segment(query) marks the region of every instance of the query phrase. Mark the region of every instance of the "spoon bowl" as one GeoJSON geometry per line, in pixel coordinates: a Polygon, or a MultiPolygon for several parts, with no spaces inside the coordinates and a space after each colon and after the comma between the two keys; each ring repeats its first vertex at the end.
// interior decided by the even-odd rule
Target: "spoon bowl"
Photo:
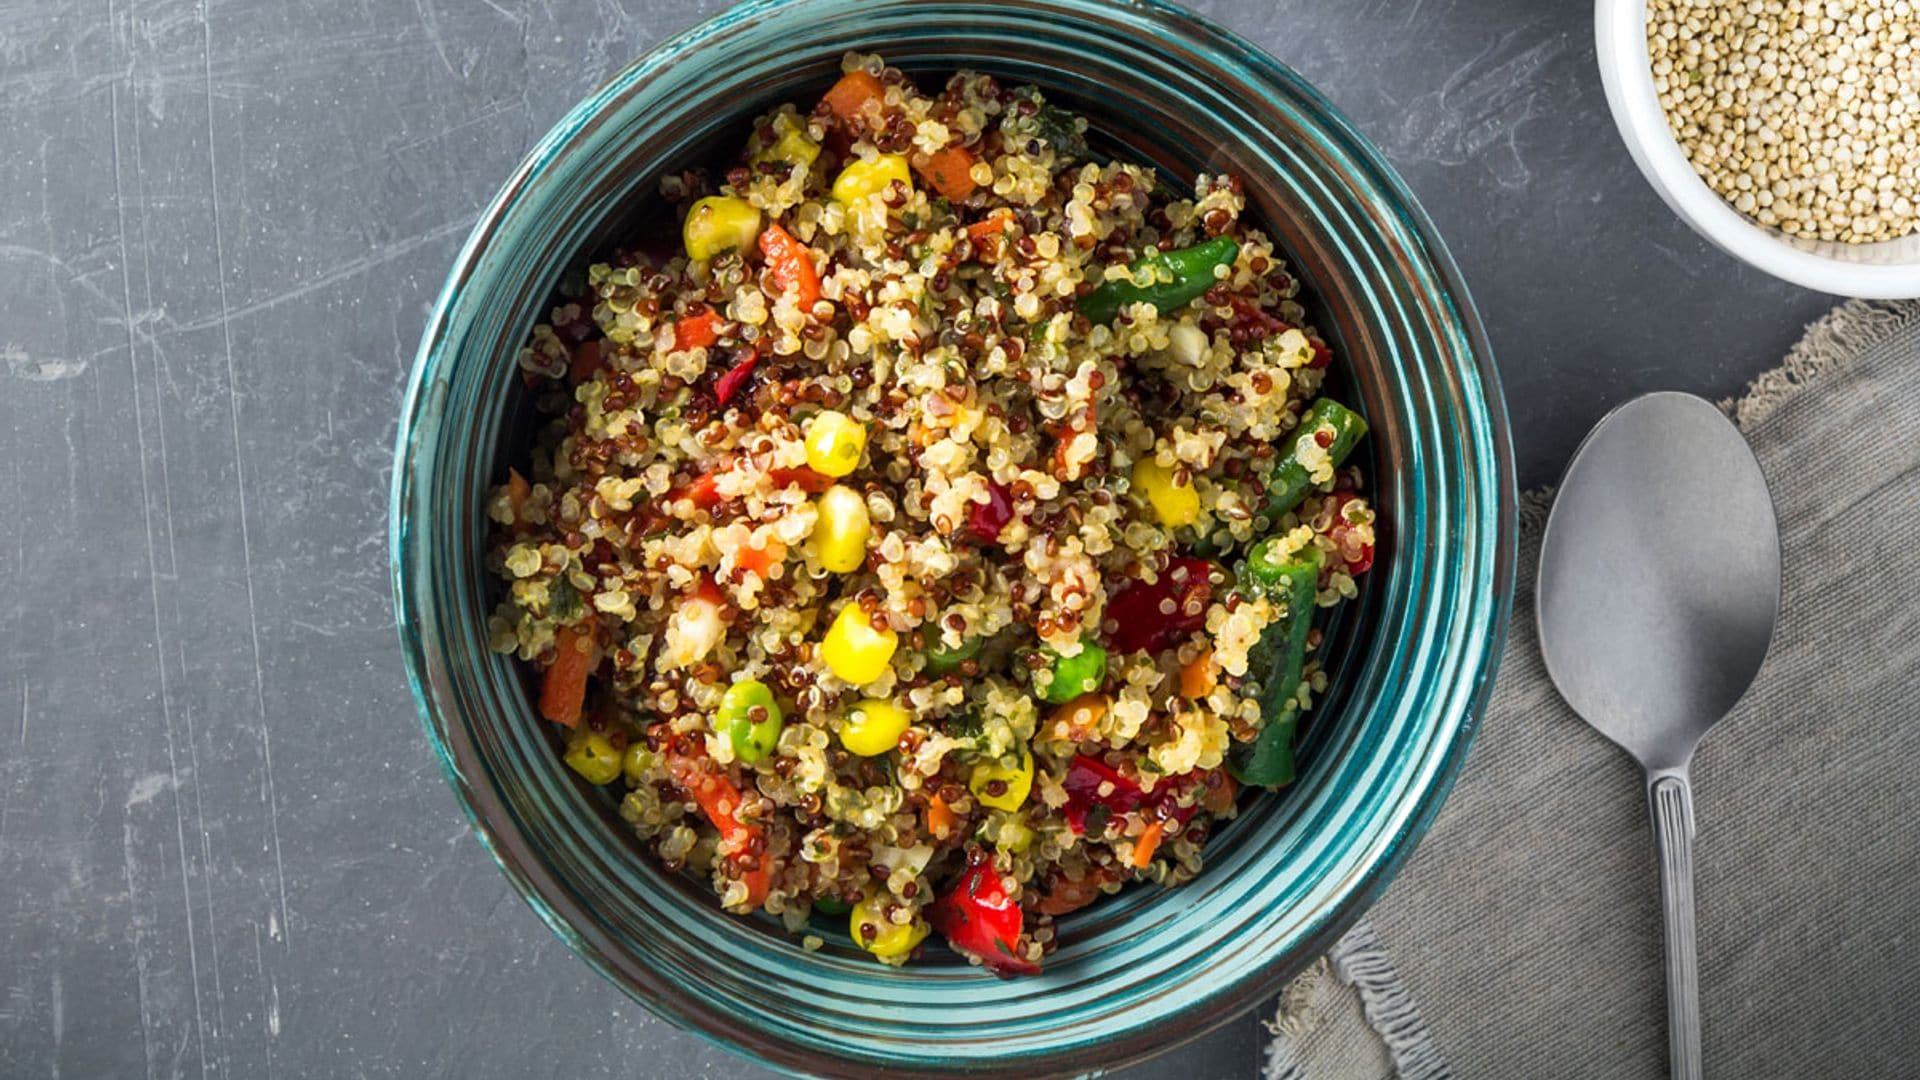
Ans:
{"type": "Polygon", "coordinates": [[[1693,814],[1688,768],[1697,743],[1743,696],[1764,662],[1779,609],[1781,566],[1777,522],[1764,475],[1738,430],[1712,404],[1688,394],[1656,393],[1633,399],[1604,418],[1581,445],[1568,468],[1543,535],[1536,600],[1540,643],[1548,671],[1559,692],[1583,719],[1637,759],[1645,769],[1661,869],[1666,942],[1671,1075],[1696,1080],[1701,1072],[1692,870],[1693,814]]]}
{"type": "Polygon", "coordinates": [[[1548,671],[1561,694],[1585,720],[1650,768],[1677,769],[1686,765],[1698,740],[1739,701],[1757,673],[1769,646],[1778,609],[1781,574],[1777,524],[1764,476],[1740,433],[1713,405],[1690,394],[1658,393],[1636,398],[1605,417],[1578,449],[1565,476],[1543,537],[1537,598],[1539,633],[1548,671]]]}

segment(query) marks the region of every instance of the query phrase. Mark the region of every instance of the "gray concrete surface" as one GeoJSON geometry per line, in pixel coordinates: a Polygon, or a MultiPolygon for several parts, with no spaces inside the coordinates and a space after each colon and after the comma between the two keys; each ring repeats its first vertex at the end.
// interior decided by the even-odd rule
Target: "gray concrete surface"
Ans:
{"type": "MultiPolygon", "coordinates": [[[[526,148],[577,99],[641,51],[725,6],[718,0],[88,0],[0,0],[0,708],[0,1076],[746,1076],[758,1073],[631,1005],[574,959],[513,895],[469,832],[424,745],[400,670],[386,581],[385,496],[399,390],[431,297],[476,212],[526,148]]],[[[1197,6],[1305,72],[1386,149],[1450,240],[1490,326],[1510,397],[1524,485],[1549,482],[1586,426],[1625,394],[1665,386],[1724,396],[1775,359],[1828,300],[1745,272],[1677,224],[1642,183],[1610,128],[1592,58],[1589,7],[1579,0],[1427,0],[1339,3],[1209,0],[1197,6]]],[[[1251,1017],[1129,1076],[1207,1080],[1251,1075],[1260,1043],[1251,1017]]]]}

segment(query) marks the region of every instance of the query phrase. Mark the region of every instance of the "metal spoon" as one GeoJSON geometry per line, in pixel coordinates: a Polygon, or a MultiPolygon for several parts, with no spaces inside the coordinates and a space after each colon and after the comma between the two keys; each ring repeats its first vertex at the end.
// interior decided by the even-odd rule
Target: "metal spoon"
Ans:
{"type": "Polygon", "coordinates": [[[1543,536],[1536,599],[1539,636],[1549,674],[1563,697],[1585,720],[1637,759],[1646,771],[1663,892],[1671,1075],[1680,1080],[1698,1080],[1701,1074],[1693,890],[1693,817],[1688,765],[1699,739],[1745,694],[1768,650],[1779,606],[1781,569],[1777,523],[1765,479],[1742,436],[1714,406],[1690,394],[1656,393],[1632,400],[1605,417],[1586,438],[1568,467],[1543,536]]]}

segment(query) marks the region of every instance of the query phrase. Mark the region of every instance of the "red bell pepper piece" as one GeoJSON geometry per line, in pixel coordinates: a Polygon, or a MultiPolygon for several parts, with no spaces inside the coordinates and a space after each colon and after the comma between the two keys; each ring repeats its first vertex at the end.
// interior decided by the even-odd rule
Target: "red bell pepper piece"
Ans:
{"type": "Polygon", "coordinates": [[[723,603],[725,599],[725,595],[711,574],[703,571],[694,581],[689,591],[690,598],[716,604],[723,603]]]}
{"type": "Polygon", "coordinates": [[[1114,816],[1121,816],[1136,809],[1143,801],[1143,793],[1136,783],[1118,772],[1101,760],[1087,755],[1077,755],[1071,763],[1063,783],[1069,799],[1062,812],[1075,834],[1085,833],[1087,813],[1096,806],[1103,807],[1114,816]]]}
{"type": "Polygon", "coordinates": [[[960,952],[980,959],[984,966],[1002,975],[1037,974],[1040,967],[1017,953],[1025,917],[1019,905],[1010,899],[1005,882],[993,866],[991,857],[977,848],[969,853],[969,865],[951,892],[940,898],[928,910],[929,923],[946,937],[950,945],[960,952]]]}
{"type": "Polygon", "coordinates": [[[1251,300],[1240,296],[1233,296],[1228,298],[1228,304],[1234,312],[1240,328],[1244,329],[1257,341],[1283,332],[1291,328],[1291,324],[1282,319],[1263,310],[1251,300]]]}
{"type": "MultiPolygon", "coordinates": [[[[757,837],[764,838],[764,828],[742,822],[737,813],[744,800],[740,788],[704,754],[692,756],[672,751],[667,758],[668,771],[676,784],[696,801],[724,840],[732,842],[738,849],[744,849],[757,837]]],[[[762,854],[756,869],[743,873],[741,879],[747,887],[746,905],[755,909],[762,904],[769,890],[773,859],[762,854]]]]}
{"type": "Polygon", "coordinates": [[[1154,583],[1134,582],[1124,587],[1107,601],[1105,616],[1117,624],[1109,639],[1113,647],[1123,653],[1145,650],[1156,651],[1169,647],[1204,625],[1207,602],[1211,595],[1210,575],[1214,565],[1206,559],[1183,557],[1172,559],[1169,566],[1154,583]],[[1172,600],[1170,615],[1164,601],[1172,600]]]}
{"type": "Polygon", "coordinates": [[[1198,805],[1180,806],[1177,799],[1189,787],[1206,782],[1206,772],[1197,771],[1175,777],[1156,785],[1153,795],[1143,792],[1136,782],[1120,773],[1101,759],[1083,754],[1074,758],[1062,783],[1069,797],[1062,814],[1076,834],[1084,833],[1089,812],[1096,807],[1104,808],[1112,817],[1119,817],[1138,810],[1165,807],[1165,818],[1184,823],[1200,809],[1198,805]]]}
{"type": "Polygon", "coordinates": [[[685,316],[674,325],[676,349],[709,348],[717,343],[721,318],[712,308],[704,308],[698,312],[685,316]]]}
{"type": "Polygon", "coordinates": [[[972,502],[968,523],[969,532],[983,544],[997,543],[1001,530],[1013,520],[1014,513],[1010,489],[996,481],[990,481],[988,485],[989,500],[985,503],[972,502]]]}
{"type": "Polygon", "coordinates": [[[715,397],[718,405],[725,406],[740,390],[751,376],[759,358],[757,350],[745,350],[745,358],[735,364],[719,378],[715,385],[715,397]]]}
{"type": "Polygon", "coordinates": [[[670,490],[666,498],[670,501],[686,498],[692,501],[696,507],[703,509],[711,509],[722,501],[717,488],[717,472],[708,472],[700,475],[683,487],[670,490]]]}

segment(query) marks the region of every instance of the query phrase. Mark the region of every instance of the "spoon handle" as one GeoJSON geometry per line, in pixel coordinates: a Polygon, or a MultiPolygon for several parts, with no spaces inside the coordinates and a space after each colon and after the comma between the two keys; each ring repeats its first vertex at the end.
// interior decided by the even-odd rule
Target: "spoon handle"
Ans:
{"type": "Polygon", "coordinates": [[[1665,946],[1670,1054],[1670,1075],[1676,1080],[1699,1080],[1702,1074],[1695,930],[1693,854],[1694,824],[1690,783],[1685,770],[1661,774],[1650,780],[1649,790],[1657,850],[1660,858],[1665,928],[1665,946]]]}

